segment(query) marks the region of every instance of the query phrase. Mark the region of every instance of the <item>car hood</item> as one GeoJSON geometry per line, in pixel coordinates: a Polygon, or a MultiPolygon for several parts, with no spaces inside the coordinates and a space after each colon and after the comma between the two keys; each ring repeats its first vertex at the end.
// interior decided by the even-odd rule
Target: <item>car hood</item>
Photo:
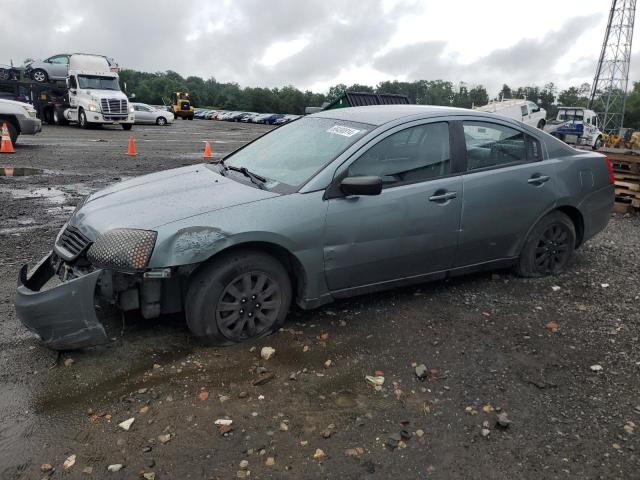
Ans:
{"type": "Polygon", "coordinates": [[[193,216],[217,210],[278,196],[278,194],[241,183],[217,173],[217,167],[210,165],[201,164],[192,166],[168,170],[127,180],[98,191],[88,197],[82,206],[71,219],[71,223],[78,228],[90,239],[94,239],[101,233],[114,228],[132,228],[153,230],[162,225],[193,216]]]}
{"type": "Polygon", "coordinates": [[[33,109],[33,107],[31,104],[23,102],[11,100],[4,99],[0,99],[0,103],[4,104],[8,104],[23,107],[28,107],[29,109],[33,109]]]}

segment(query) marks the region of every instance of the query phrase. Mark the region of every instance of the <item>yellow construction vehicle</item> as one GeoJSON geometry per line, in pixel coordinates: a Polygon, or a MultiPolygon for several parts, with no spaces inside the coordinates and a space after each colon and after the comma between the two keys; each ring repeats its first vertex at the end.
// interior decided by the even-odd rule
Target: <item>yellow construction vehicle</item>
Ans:
{"type": "Polygon", "coordinates": [[[189,93],[185,92],[173,92],[171,100],[171,111],[174,115],[175,120],[179,117],[183,119],[194,120],[194,108],[191,102],[189,97],[189,93]]]}

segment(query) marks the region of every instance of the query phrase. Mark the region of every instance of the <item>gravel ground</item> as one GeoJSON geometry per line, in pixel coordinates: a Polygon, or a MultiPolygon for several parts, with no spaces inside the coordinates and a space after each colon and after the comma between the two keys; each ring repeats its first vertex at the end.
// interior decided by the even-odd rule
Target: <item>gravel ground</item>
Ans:
{"type": "Polygon", "coordinates": [[[639,316],[638,312],[640,220],[639,216],[613,216],[607,230],[581,248],[568,272],[555,278],[524,280],[506,271],[475,275],[341,301],[316,311],[293,311],[282,332],[256,342],[224,349],[204,348],[194,344],[179,314],[151,322],[132,314],[123,317],[123,336],[108,345],[59,355],[42,347],[17,321],[11,302],[19,266],[34,262],[48,251],[59,228],[82,195],[126,177],[201,161],[202,140],[211,140],[216,157],[267,131],[268,127],[201,121],[180,121],[169,127],[135,127],[138,157],[124,156],[129,134],[112,128],[93,130],[45,126],[40,136],[21,138],[15,155],[0,157],[0,165],[46,168],[44,175],[0,179],[0,258],[0,479],[138,478],[142,474],[159,479],[293,478],[586,479],[640,478],[639,316]],[[385,385],[378,391],[364,379],[378,370],[384,372],[385,385]],[[232,431],[218,430],[215,419],[233,419],[232,431]],[[260,350],[268,345],[277,351],[270,360],[262,360],[260,350]],[[426,378],[417,379],[414,365],[426,365],[426,378]],[[506,428],[496,424],[498,414],[505,414],[511,422],[506,428]],[[128,432],[117,425],[128,418],[136,418],[128,432]],[[66,470],[62,463],[72,455],[76,463],[66,470]],[[115,463],[123,466],[119,472],[107,471],[115,463]],[[41,464],[51,464],[52,471],[42,472],[41,464]],[[256,386],[256,379],[267,377],[271,380],[256,386]]]}

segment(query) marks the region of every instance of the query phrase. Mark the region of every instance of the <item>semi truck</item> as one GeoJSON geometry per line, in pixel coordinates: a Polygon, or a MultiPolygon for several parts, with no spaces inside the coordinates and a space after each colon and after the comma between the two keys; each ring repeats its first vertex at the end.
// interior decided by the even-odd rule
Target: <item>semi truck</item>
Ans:
{"type": "Polygon", "coordinates": [[[10,95],[15,99],[27,101],[33,105],[39,118],[50,124],[62,125],[73,123],[83,128],[88,128],[94,125],[121,125],[124,130],[130,130],[134,124],[135,116],[133,107],[121,89],[117,72],[113,72],[106,58],[98,55],[74,54],[69,57],[69,71],[65,82],[39,83],[34,81],[8,80],[0,80],[0,86],[5,95],[10,95]]]}

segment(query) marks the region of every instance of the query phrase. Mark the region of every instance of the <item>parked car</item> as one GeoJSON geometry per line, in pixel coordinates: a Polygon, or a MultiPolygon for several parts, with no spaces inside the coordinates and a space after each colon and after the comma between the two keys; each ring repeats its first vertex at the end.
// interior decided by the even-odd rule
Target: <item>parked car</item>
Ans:
{"type": "Polygon", "coordinates": [[[11,65],[0,64],[0,80],[20,80],[20,69],[11,65]]]}
{"type": "Polygon", "coordinates": [[[173,114],[165,109],[161,109],[142,103],[132,103],[135,113],[135,124],[154,124],[162,126],[172,124],[174,120],[173,114]]]}
{"type": "Polygon", "coordinates": [[[607,226],[614,198],[613,171],[605,155],[573,149],[545,132],[513,120],[464,109],[403,105],[384,105],[330,110],[311,115],[272,131],[234,152],[220,162],[189,166],[126,180],[88,196],[59,233],[52,250],[28,275],[26,265],[21,268],[15,306],[19,319],[53,349],[72,349],[103,342],[109,338],[94,309],[95,302],[119,306],[123,311],[139,309],[145,319],[184,309],[188,326],[195,336],[212,345],[230,345],[277,331],[282,325],[293,301],[305,310],[354,295],[481,270],[513,266],[522,277],[536,277],[560,273],[568,266],[576,249],[607,226]],[[63,283],[41,292],[42,286],[56,274],[63,283]]]}
{"type": "Polygon", "coordinates": [[[23,134],[30,135],[34,135],[40,132],[42,128],[41,120],[36,117],[36,111],[32,105],[27,103],[11,100],[4,99],[0,98],[0,126],[5,122],[7,125],[11,141],[15,145],[18,139],[19,135],[23,134]]]}
{"type": "Polygon", "coordinates": [[[72,55],[85,55],[102,57],[107,60],[111,72],[119,72],[120,68],[113,58],[108,57],[101,55],[70,53],[58,54],[50,57],[44,60],[34,60],[25,64],[25,74],[37,82],[42,83],[50,81],[65,80],[68,76],[70,59],[72,55]]]}
{"type": "Polygon", "coordinates": [[[299,115],[285,115],[281,117],[274,120],[273,124],[276,125],[281,125],[298,119],[302,117],[299,115]]]}
{"type": "Polygon", "coordinates": [[[266,124],[271,125],[275,124],[277,120],[285,116],[284,114],[265,114],[260,120],[258,123],[266,124]]]}

